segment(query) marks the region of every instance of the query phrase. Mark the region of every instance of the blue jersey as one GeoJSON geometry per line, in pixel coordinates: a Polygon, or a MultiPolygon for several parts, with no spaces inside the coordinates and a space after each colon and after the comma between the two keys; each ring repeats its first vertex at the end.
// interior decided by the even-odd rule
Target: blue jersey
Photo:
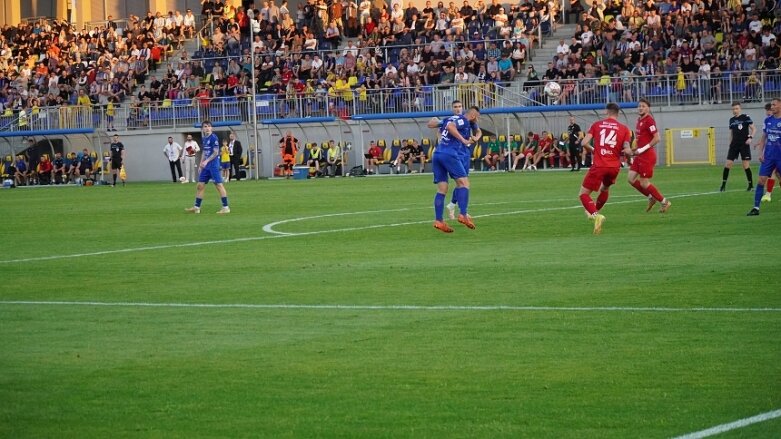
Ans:
{"type": "Polygon", "coordinates": [[[448,124],[454,123],[459,133],[463,138],[468,139],[472,136],[473,130],[478,130],[477,123],[468,121],[464,115],[454,115],[443,120],[440,124],[440,136],[439,147],[450,148],[454,151],[462,155],[469,155],[468,147],[451,136],[447,129],[448,124]]]}
{"type": "Polygon", "coordinates": [[[764,160],[781,160],[781,118],[770,116],[765,119],[763,130],[766,136],[766,140],[764,152],[764,160]]]}
{"type": "Polygon", "coordinates": [[[216,134],[213,133],[207,137],[203,139],[202,156],[202,160],[207,160],[213,156],[217,156],[207,164],[207,167],[215,169],[219,169],[220,158],[219,157],[220,153],[220,149],[219,140],[216,134]]]}

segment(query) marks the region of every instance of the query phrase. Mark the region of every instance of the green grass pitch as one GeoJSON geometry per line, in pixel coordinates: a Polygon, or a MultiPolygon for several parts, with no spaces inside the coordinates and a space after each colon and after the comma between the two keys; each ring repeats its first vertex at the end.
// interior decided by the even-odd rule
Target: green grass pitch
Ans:
{"type": "MultiPolygon", "coordinates": [[[[742,172],[733,172],[726,193],[718,193],[721,167],[658,168],[654,183],[674,202],[668,214],[645,213],[646,202],[620,177],[604,210],[604,234],[595,237],[576,196],[583,174],[560,172],[473,174],[470,209],[478,228],[471,231],[451,220],[456,232],[447,236],[431,227],[433,188],[429,176],[228,183],[232,214],[219,217],[217,192],[209,186],[201,215],[188,215],[182,210],[192,204],[194,185],[129,183],[127,187],[17,189],[0,191],[3,251],[0,257],[0,437],[399,437],[660,438],[681,435],[781,408],[781,193],[755,217],[745,217],[753,202],[742,172]],[[236,307],[144,306],[138,304],[241,305],[236,307]],[[119,307],[71,302],[126,303],[119,307]]],[[[726,432],[722,437],[781,437],[781,418],[726,432]]]]}

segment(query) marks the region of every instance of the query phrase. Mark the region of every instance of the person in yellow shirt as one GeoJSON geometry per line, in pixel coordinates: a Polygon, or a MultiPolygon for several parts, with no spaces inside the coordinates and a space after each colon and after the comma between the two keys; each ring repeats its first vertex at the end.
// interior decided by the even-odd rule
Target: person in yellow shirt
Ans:
{"type": "Polygon", "coordinates": [[[78,91],[77,106],[77,112],[78,116],[77,121],[79,128],[90,126],[88,124],[91,105],[91,102],[84,89],[83,88],[78,91]]]}
{"type": "Polygon", "coordinates": [[[231,162],[230,151],[227,139],[224,139],[220,151],[220,166],[222,177],[225,183],[229,181],[231,162]]]}
{"type": "Polygon", "coordinates": [[[117,131],[114,126],[114,122],[115,110],[114,102],[116,98],[112,96],[109,99],[106,108],[106,127],[107,127],[106,131],[117,131]]]}

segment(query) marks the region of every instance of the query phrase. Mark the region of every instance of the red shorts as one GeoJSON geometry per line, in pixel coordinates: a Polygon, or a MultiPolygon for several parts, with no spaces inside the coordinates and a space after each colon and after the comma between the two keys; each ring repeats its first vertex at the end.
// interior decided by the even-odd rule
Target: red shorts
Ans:
{"type": "Polygon", "coordinates": [[[598,191],[603,184],[606,188],[614,184],[621,168],[595,167],[591,167],[583,180],[582,186],[592,191],[598,191]]]}
{"type": "Polygon", "coordinates": [[[641,178],[652,178],[657,159],[655,150],[652,148],[641,155],[634,158],[630,167],[630,170],[638,173],[641,178]]]}
{"type": "Polygon", "coordinates": [[[533,149],[527,149],[523,151],[523,155],[526,156],[530,156],[534,155],[536,151],[533,149]]]}
{"type": "Polygon", "coordinates": [[[295,156],[290,154],[284,154],[282,158],[283,163],[290,164],[295,162],[295,156]]]}

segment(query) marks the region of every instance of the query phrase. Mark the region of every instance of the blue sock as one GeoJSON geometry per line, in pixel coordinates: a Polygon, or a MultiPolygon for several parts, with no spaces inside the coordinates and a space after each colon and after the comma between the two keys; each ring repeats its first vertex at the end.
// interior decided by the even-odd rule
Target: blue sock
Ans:
{"type": "Polygon", "coordinates": [[[457,204],[458,201],[457,196],[457,189],[459,188],[455,188],[452,194],[451,201],[452,204],[457,204]]]}
{"type": "Polygon", "coordinates": [[[435,217],[437,221],[443,221],[443,214],[446,195],[441,193],[436,193],[434,200],[435,217]]]}
{"type": "Polygon", "coordinates": [[[228,198],[226,197],[221,197],[221,199],[223,207],[228,207],[228,198]]]}
{"type": "Polygon", "coordinates": [[[461,215],[466,215],[468,206],[469,196],[469,188],[462,187],[455,190],[458,191],[458,201],[457,203],[459,207],[461,215]]]}
{"type": "Polygon", "coordinates": [[[764,185],[758,183],[755,189],[755,199],[754,208],[759,209],[761,201],[761,199],[764,194],[764,185]]]}
{"type": "Polygon", "coordinates": [[[203,198],[197,198],[196,196],[195,201],[195,207],[201,207],[202,199],[203,198]]]}

